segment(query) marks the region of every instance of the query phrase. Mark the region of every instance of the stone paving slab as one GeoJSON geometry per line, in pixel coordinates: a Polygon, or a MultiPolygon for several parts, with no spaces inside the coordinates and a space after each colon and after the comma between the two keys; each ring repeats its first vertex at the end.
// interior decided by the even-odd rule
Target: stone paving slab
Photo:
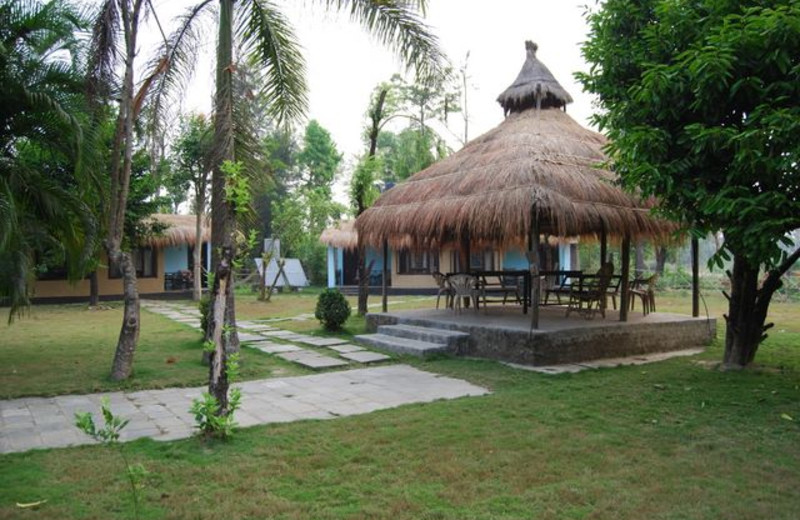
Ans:
{"type": "Polygon", "coordinates": [[[634,365],[641,365],[666,360],[675,357],[691,356],[704,352],[704,348],[693,348],[674,351],[660,352],[627,357],[601,359],[580,363],[570,364],[539,366],[534,366],[511,363],[504,363],[505,365],[524,370],[553,375],[565,373],[575,373],[587,370],[602,368],[611,368],[619,366],[634,365]]]}
{"type": "Polygon", "coordinates": [[[237,322],[237,327],[244,330],[257,332],[268,331],[272,331],[277,330],[276,328],[268,325],[263,324],[259,324],[251,322],[237,322]]]}
{"type": "Polygon", "coordinates": [[[283,338],[287,336],[298,336],[298,334],[294,332],[285,330],[276,330],[274,331],[266,331],[260,334],[263,336],[272,337],[283,338]]]}
{"type": "Polygon", "coordinates": [[[269,354],[274,354],[278,353],[291,352],[303,350],[302,348],[295,345],[287,344],[281,344],[266,340],[257,342],[249,343],[248,346],[259,350],[269,354]]]}
{"type": "Polygon", "coordinates": [[[285,360],[293,362],[309,368],[315,369],[337,367],[346,366],[348,362],[312,351],[301,349],[300,351],[280,353],[276,355],[285,360]]]}
{"type": "Polygon", "coordinates": [[[333,345],[326,347],[339,353],[346,353],[364,351],[364,348],[353,344],[346,343],[344,344],[333,345]]]}
{"type": "Polygon", "coordinates": [[[302,338],[296,340],[302,343],[314,346],[329,346],[347,343],[347,340],[342,339],[338,338],[322,337],[308,336],[303,336],[302,338]]]}
{"type": "MultiPolygon", "coordinates": [[[[237,422],[244,426],[312,419],[326,419],[342,416],[361,414],[402,405],[471,396],[487,395],[489,391],[465,381],[423,371],[407,365],[390,365],[305,376],[250,381],[237,384],[242,390],[242,407],[236,416],[237,422]]],[[[108,397],[113,412],[131,421],[120,436],[123,441],[146,437],[164,441],[190,437],[194,431],[194,420],[188,410],[192,400],[199,397],[205,388],[199,387],[80,395],[69,395],[46,398],[24,398],[0,401],[0,453],[23,452],[31,449],[52,448],[95,443],[74,426],[74,413],[88,411],[94,414],[96,421],[102,424],[100,405],[102,397],[108,397]]]]}
{"type": "Polygon", "coordinates": [[[388,360],[392,357],[379,353],[365,350],[366,351],[361,351],[341,353],[339,355],[343,358],[361,363],[370,363],[388,360]]]}
{"type": "Polygon", "coordinates": [[[266,338],[258,334],[255,334],[243,332],[239,332],[238,335],[240,342],[255,342],[262,341],[266,338]]]}

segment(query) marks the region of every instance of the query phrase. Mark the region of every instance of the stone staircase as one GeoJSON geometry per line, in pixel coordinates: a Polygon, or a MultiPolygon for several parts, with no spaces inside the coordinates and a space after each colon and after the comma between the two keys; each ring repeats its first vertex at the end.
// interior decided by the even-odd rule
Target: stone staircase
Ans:
{"type": "Polygon", "coordinates": [[[462,332],[403,324],[394,325],[379,325],[375,334],[360,335],[355,337],[356,342],[378,349],[400,354],[411,355],[421,357],[426,357],[445,352],[455,353],[459,351],[459,347],[466,344],[470,334],[462,332]]]}

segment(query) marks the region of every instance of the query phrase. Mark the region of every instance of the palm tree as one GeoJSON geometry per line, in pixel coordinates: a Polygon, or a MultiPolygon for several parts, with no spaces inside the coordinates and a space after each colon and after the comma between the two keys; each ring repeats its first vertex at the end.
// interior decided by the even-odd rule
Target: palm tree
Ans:
{"type": "MultiPolygon", "coordinates": [[[[246,142],[236,117],[237,100],[234,96],[235,48],[241,57],[260,66],[262,75],[261,84],[268,111],[277,122],[294,121],[304,113],[307,103],[304,60],[291,25],[280,10],[270,0],[204,0],[193,7],[183,16],[177,30],[165,39],[161,55],[167,58],[167,70],[156,86],[153,102],[155,107],[164,105],[171,88],[185,82],[193,63],[192,56],[202,35],[196,24],[218,3],[218,36],[214,125],[215,130],[212,183],[212,227],[213,261],[216,271],[212,299],[212,317],[209,321],[209,335],[215,345],[210,371],[209,391],[220,401],[220,414],[227,414],[227,387],[226,362],[227,354],[238,349],[232,286],[232,260],[236,250],[233,239],[235,207],[225,198],[225,162],[239,160],[246,142]]],[[[426,0],[320,0],[320,5],[326,9],[344,12],[399,55],[406,65],[415,68],[418,74],[425,77],[440,74],[444,60],[437,41],[418,15],[426,10],[426,0]]]]}
{"type": "Polygon", "coordinates": [[[91,255],[95,229],[89,208],[81,199],[82,178],[78,173],[83,136],[79,119],[84,112],[82,75],[78,65],[81,61],[81,45],[75,33],[86,28],[79,12],[71,5],[63,1],[52,0],[48,2],[1,0],[0,5],[0,97],[3,101],[0,105],[0,298],[10,303],[9,321],[29,303],[37,255],[50,252],[58,262],[65,261],[70,279],[82,277],[86,259],[91,255]]]}

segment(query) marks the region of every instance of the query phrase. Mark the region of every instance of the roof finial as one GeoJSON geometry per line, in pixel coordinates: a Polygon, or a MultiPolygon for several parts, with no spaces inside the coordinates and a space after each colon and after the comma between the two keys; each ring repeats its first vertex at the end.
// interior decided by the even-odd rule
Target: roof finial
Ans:
{"type": "Polygon", "coordinates": [[[526,40],[525,45],[526,50],[528,55],[535,58],[536,54],[536,52],[538,49],[538,45],[534,42],[530,40],[526,40]]]}

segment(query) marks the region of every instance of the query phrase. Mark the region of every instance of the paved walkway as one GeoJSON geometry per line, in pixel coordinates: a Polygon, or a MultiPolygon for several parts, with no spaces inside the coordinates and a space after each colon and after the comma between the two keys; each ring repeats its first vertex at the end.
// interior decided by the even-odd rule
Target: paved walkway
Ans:
{"type": "MultiPolygon", "coordinates": [[[[311,419],[322,419],[361,414],[407,404],[488,394],[487,390],[464,381],[427,372],[405,365],[391,365],[304,376],[249,381],[235,385],[243,388],[242,409],[236,413],[236,420],[242,426],[246,426],[311,419]]],[[[0,453],[20,452],[38,448],[50,448],[93,443],[93,441],[74,426],[74,413],[92,411],[97,422],[102,423],[99,413],[101,398],[108,395],[112,412],[131,421],[121,434],[124,441],[148,437],[158,440],[171,440],[189,437],[194,433],[194,421],[189,409],[193,400],[201,395],[205,387],[139,391],[130,393],[117,392],[82,395],[68,395],[49,398],[24,398],[0,401],[0,453]]]]}

